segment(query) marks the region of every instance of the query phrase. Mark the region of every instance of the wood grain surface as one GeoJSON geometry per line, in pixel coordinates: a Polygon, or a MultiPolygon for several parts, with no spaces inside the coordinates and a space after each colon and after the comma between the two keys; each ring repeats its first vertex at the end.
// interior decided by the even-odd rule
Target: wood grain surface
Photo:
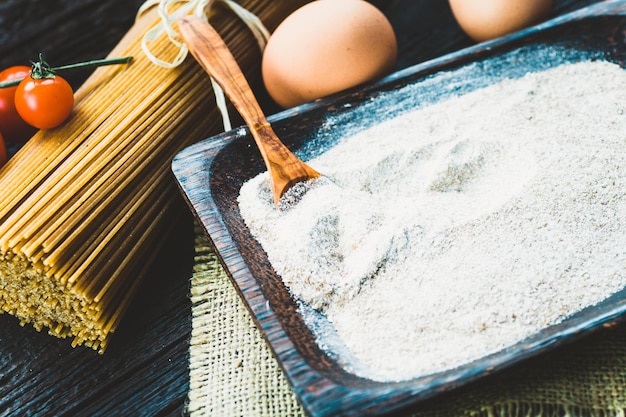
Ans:
{"type": "MultiPolygon", "coordinates": [[[[0,416],[179,416],[185,414],[185,402],[189,386],[188,371],[188,343],[191,327],[191,308],[188,296],[193,255],[192,215],[181,221],[176,234],[169,237],[157,264],[134,300],[105,354],[101,356],[87,348],[71,349],[69,340],[60,340],[34,330],[28,326],[21,328],[16,318],[0,314],[0,416]]],[[[42,53],[52,65],[61,65],[104,57],[132,25],[136,11],[142,2],[138,0],[5,0],[0,3],[0,68],[27,63],[42,53]]],[[[472,41],[464,35],[454,21],[446,0],[379,0],[373,2],[386,13],[397,33],[399,45],[398,70],[471,45],[472,41]]],[[[592,0],[555,0],[553,16],[597,2],[592,0]]],[[[67,80],[77,88],[89,74],[88,70],[67,73],[67,80]]]]}

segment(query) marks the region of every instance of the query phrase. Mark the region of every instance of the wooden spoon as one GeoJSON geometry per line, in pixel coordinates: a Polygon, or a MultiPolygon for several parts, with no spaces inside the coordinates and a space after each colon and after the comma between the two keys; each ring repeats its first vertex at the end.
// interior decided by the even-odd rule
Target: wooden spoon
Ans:
{"type": "Polygon", "coordinates": [[[179,20],[179,26],[181,34],[189,50],[207,73],[219,84],[242,117],[249,128],[269,172],[275,204],[278,204],[281,197],[287,190],[297,183],[319,177],[319,173],[300,160],[282,143],[271,127],[256,99],[244,75],[230,51],[216,30],[207,22],[199,17],[187,16],[179,20]]]}

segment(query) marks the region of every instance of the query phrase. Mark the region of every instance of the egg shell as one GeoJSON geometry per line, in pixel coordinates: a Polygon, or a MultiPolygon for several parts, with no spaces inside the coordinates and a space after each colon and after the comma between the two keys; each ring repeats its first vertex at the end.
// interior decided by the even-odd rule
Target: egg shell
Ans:
{"type": "Polygon", "coordinates": [[[373,5],[363,0],[317,0],[302,6],[286,18],[271,35],[263,54],[262,65],[262,74],[266,89],[272,98],[282,107],[288,108],[344,90],[381,77],[395,69],[397,54],[397,40],[392,26],[383,13],[373,5]]]}
{"type": "Polygon", "coordinates": [[[496,38],[522,29],[539,22],[548,16],[552,8],[552,0],[449,0],[450,7],[457,21],[461,27],[470,37],[479,42],[496,38]]]}

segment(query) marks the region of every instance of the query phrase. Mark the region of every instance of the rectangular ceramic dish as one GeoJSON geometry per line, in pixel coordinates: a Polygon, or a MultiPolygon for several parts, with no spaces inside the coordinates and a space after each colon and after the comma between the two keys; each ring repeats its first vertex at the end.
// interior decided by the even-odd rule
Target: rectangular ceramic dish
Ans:
{"type": "MultiPolygon", "coordinates": [[[[263,250],[247,229],[238,211],[237,196],[243,183],[266,169],[247,129],[240,128],[203,141],[184,150],[174,159],[172,167],[183,194],[207,233],[232,281],[245,301],[257,324],[267,340],[305,410],[313,417],[371,415],[383,415],[408,408],[423,400],[511,366],[529,357],[554,348],[621,319],[626,309],[626,293],[622,291],[599,304],[578,313],[557,325],[546,328],[511,347],[451,370],[400,382],[378,382],[349,373],[336,359],[318,346],[313,333],[298,310],[298,305],[273,270],[263,250]]],[[[334,138],[351,129],[361,128],[403,111],[491,84],[506,77],[513,78],[568,62],[586,59],[604,59],[624,66],[626,61],[626,0],[599,3],[510,36],[460,51],[396,73],[376,84],[295,108],[270,117],[270,121],[285,144],[305,160],[332,146],[334,138]],[[393,94],[408,85],[416,85],[411,94],[393,94]]]]}

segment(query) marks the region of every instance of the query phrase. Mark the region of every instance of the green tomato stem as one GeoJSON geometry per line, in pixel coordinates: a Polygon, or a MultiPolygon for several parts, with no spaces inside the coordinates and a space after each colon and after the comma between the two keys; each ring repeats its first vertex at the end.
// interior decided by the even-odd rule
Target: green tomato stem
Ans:
{"type": "Polygon", "coordinates": [[[78,63],[61,66],[52,68],[54,72],[87,67],[94,67],[108,65],[124,64],[129,63],[132,59],[131,55],[126,57],[94,60],[78,63]]]}
{"type": "Polygon", "coordinates": [[[15,86],[19,84],[23,79],[23,78],[21,79],[16,79],[9,81],[7,81],[0,83],[0,88],[6,88],[15,86]]]}
{"type": "MultiPolygon", "coordinates": [[[[51,68],[48,70],[53,74],[59,71],[64,71],[74,69],[78,69],[88,67],[96,67],[108,65],[124,64],[128,63],[132,60],[132,56],[125,57],[94,60],[72,64],[51,68]]],[[[6,88],[15,86],[19,84],[24,78],[19,79],[11,80],[10,81],[0,82],[0,88],[6,88]]],[[[44,76],[39,78],[45,78],[44,76]]]]}

